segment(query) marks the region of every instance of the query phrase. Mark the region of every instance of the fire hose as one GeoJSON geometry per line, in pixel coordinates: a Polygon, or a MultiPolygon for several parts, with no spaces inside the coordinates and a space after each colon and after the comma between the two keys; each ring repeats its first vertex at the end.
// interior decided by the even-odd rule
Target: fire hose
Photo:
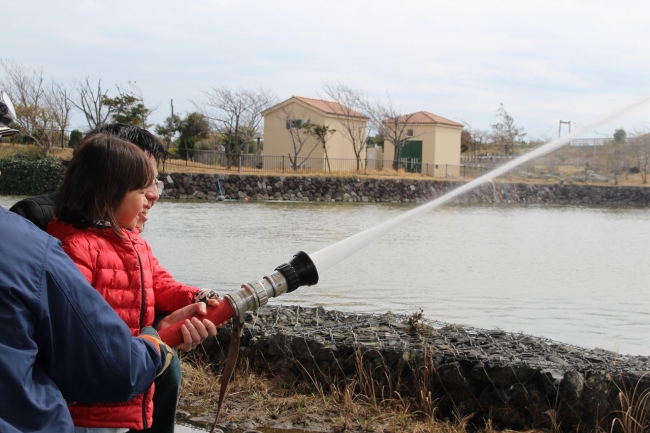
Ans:
{"type": "MultiPolygon", "coordinates": [[[[243,318],[245,312],[256,310],[267,303],[269,298],[279,296],[285,293],[292,292],[302,285],[315,285],[319,278],[315,265],[307,253],[299,250],[290,261],[277,267],[272,272],[260,279],[242,285],[241,290],[226,294],[217,307],[208,307],[205,315],[195,315],[199,320],[207,319],[216,324],[233,319],[243,318]]],[[[185,321],[183,320],[163,329],[159,333],[160,338],[171,347],[175,347],[183,342],[183,338],[180,328],[185,321]]]]}
{"type": "MultiPolygon", "coordinates": [[[[215,418],[211,433],[216,425],[229,380],[234,369],[239,349],[239,341],[245,312],[256,310],[268,303],[269,298],[279,296],[285,293],[291,292],[304,285],[310,286],[318,283],[319,277],[316,267],[307,253],[300,251],[294,255],[290,261],[279,266],[273,271],[261,279],[243,284],[240,290],[226,294],[217,307],[208,307],[205,315],[193,315],[201,320],[207,319],[216,324],[233,319],[233,326],[231,339],[226,362],[222,376],[220,394],[215,418]]],[[[175,347],[183,342],[183,337],[180,329],[185,319],[161,330],[159,334],[160,338],[171,347],[175,347]]]]}

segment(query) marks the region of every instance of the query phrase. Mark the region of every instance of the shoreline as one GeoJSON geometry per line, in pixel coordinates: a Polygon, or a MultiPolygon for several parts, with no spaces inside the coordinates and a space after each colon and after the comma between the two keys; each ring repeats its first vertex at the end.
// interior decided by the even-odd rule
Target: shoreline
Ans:
{"type": "MultiPolygon", "coordinates": [[[[166,183],[161,199],[166,200],[172,199],[268,201],[378,203],[423,203],[441,196],[465,183],[453,180],[383,179],[342,177],[227,175],[185,173],[160,174],[159,179],[166,183]]],[[[646,186],[594,185],[563,182],[553,184],[533,183],[502,183],[487,183],[454,199],[450,203],[461,204],[504,203],[638,206],[650,206],[650,189],[646,186]]]]}

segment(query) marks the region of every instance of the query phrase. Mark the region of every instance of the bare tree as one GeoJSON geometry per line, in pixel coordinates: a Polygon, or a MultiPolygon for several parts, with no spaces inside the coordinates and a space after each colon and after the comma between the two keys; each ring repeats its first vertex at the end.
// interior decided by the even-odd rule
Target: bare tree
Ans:
{"type": "Polygon", "coordinates": [[[339,82],[335,83],[324,82],[323,87],[324,92],[335,102],[340,106],[343,114],[337,118],[342,126],[341,134],[351,143],[357,164],[357,171],[361,170],[361,157],[366,145],[368,134],[368,129],[365,124],[364,120],[368,120],[369,116],[361,113],[370,106],[367,95],[359,91],[346,86],[339,82]]]}
{"type": "Polygon", "coordinates": [[[638,168],[643,184],[647,184],[647,174],[650,163],[650,132],[645,128],[634,131],[634,135],[629,139],[629,143],[633,160],[638,168]]]}
{"type": "Polygon", "coordinates": [[[21,133],[30,138],[39,148],[43,156],[49,156],[50,150],[59,134],[59,130],[51,103],[58,96],[51,91],[57,86],[53,85],[47,87],[42,70],[29,68],[9,62],[0,60],[0,63],[4,69],[6,75],[0,81],[0,85],[7,93],[14,104],[16,110],[17,120],[21,133]]]}
{"type": "Polygon", "coordinates": [[[106,123],[110,117],[112,113],[111,107],[105,104],[108,92],[108,90],[102,90],[101,79],[97,81],[97,86],[91,85],[89,77],[86,77],[84,81],[75,83],[76,97],[69,97],[69,102],[84,115],[88,125],[88,131],[92,130],[106,123]]]}
{"type": "Polygon", "coordinates": [[[65,147],[65,132],[68,128],[70,123],[70,113],[72,109],[72,105],[70,101],[70,90],[63,84],[52,82],[49,90],[46,94],[46,98],[50,107],[54,123],[58,128],[60,132],[60,138],[61,148],[65,147]]]}
{"type": "Polygon", "coordinates": [[[615,185],[618,185],[619,176],[622,174],[625,169],[627,154],[626,156],[625,142],[615,140],[611,140],[601,145],[598,151],[598,164],[603,172],[610,173],[614,176],[615,185]]]}
{"type": "Polygon", "coordinates": [[[400,166],[401,151],[405,143],[409,140],[418,136],[412,134],[413,125],[412,120],[415,113],[407,114],[402,114],[394,107],[392,99],[390,97],[386,103],[380,102],[369,104],[364,110],[369,116],[374,129],[387,141],[391,142],[394,146],[393,169],[397,171],[400,166]]]}
{"type": "Polygon", "coordinates": [[[296,171],[300,168],[318,146],[319,142],[317,139],[313,139],[313,134],[305,133],[304,126],[308,124],[305,120],[296,116],[291,108],[284,106],[282,109],[281,119],[286,123],[288,132],[289,132],[293,148],[293,154],[288,154],[292,168],[296,171]],[[304,148],[304,149],[309,151],[303,161],[298,162],[299,156],[304,148]],[[313,144],[308,143],[313,141],[313,144]]]}
{"type": "Polygon", "coordinates": [[[257,136],[261,135],[261,125],[263,121],[262,111],[274,104],[276,99],[270,91],[261,88],[254,90],[240,89],[233,91],[224,86],[203,92],[206,100],[195,104],[198,110],[211,120],[215,124],[215,128],[227,137],[229,146],[229,151],[236,154],[247,153],[249,144],[257,136]]]}
{"type": "Polygon", "coordinates": [[[497,116],[501,121],[495,124],[491,125],[493,131],[492,136],[495,143],[501,145],[504,150],[504,156],[508,156],[510,151],[513,147],[515,142],[522,139],[526,134],[523,128],[519,128],[515,126],[513,117],[508,114],[504,107],[503,103],[501,103],[500,107],[497,111],[497,116]]]}
{"type": "Polygon", "coordinates": [[[462,120],[462,122],[465,126],[461,133],[461,147],[466,146],[468,154],[472,157],[473,160],[480,156],[483,144],[487,144],[490,134],[487,130],[476,128],[472,128],[470,124],[462,120]]]}
{"type": "MultiPolygon", "coordinates": [[[[322,146],[324,151],[328,172],[330,173],[332,172],[329,159],[328,152],[327,142],[329,138],[330,134],[334,134],[337,131],[334,129],[330,129],[329,125],[319,125],[315,124],[307,123],[308,124],[302,125],[305,133],[314,137],[322,146]]],[[[359,169],[359,165],[357,165],[357,170],[359,169]]]]}

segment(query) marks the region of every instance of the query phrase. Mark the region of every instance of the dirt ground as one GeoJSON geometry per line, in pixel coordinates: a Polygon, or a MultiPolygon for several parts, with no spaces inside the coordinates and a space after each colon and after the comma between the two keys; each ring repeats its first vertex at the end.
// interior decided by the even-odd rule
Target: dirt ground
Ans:
{"type": "MultiPolygon", "coordinates": [[[[283,431],[320,432],[343,431],[333,429],[330,419],[333,414],[321,413],[308,413],[306,408],[292,407],[291,398],[271,396],[256,400],[251,394],[243,392],[237,392],[228,394],[218,424],[224,431],[231,431],[255,429],[266,432],[270,429],[282,429],[283,431]]],[[[215,404],[208,408],[206,400],[198,399],[194,401],[190,398],[181,402],[177,416],[179,422],[185,421],[197,426],[209,429],[214,421],[215,404]]]]}
{"type": "MultiPolygon", "coordinates": [[[[228,389],[228,393],[221,411],[220,419],[217,425],[226,431],[234,431],[252,429],[275,429],[318,432],[346,431],[337,429],[339,413],[335,408],[312,393],[304,386],[278,378],[266,378],[251,372],[239,366],[236,370],[228,389]]],[[[183,380],[177,415],[178,422],[189,422],[195,425],[209,429],[214,421],[220,385],[219,380],[207,365],[191,357],[189,362],[182,360],[183,380]]]]}

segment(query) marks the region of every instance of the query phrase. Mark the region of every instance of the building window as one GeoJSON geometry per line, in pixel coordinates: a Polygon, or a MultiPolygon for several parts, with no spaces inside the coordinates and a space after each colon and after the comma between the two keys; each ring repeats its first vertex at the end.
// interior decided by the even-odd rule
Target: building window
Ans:
{"type": "Polygon", "coordinates": [[[413,129],[407,129],[407,131],[406,136],[409,137],[413,137],[414,133],[413,129]]]}
{"type": "Polygon", "coordinates": [[[286,129],[300,129],[303,123],[304,122],[300,119],[296,119],[298,120],[287,120],[286,123],[286,129]]]}

